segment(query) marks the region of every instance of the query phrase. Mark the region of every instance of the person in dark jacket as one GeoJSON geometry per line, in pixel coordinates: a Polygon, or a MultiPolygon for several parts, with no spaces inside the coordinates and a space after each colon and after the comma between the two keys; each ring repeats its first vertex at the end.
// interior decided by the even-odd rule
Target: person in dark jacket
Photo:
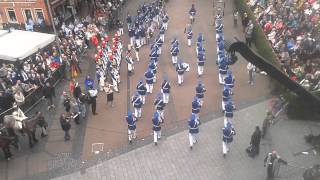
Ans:
{"type": "Polygon", "coordinates": [[[43,89],[43,94],[45,99],[47,99],[48,105],[48,110],[52,109],[53,108],[54,110],[55,106],[53,103],[53,97],[55,97],[55,89],[48,81],[43,89]]]}
{"type": "Polygon", "coordinates": [[[69,131],[71,127],[70,120],[71,122],[71,113],[69,112],[65,113],[62,113],[60,117],[60,122],[62,130],[65,132],[65,136],[64,137],[65,141],[66,141],[70,140],[70,136],[69,131]]]}
{"type": "Polygon", "coordinates": [[[254,132],[251,137],[250,145],[250,149],[247,150],[249,151],[247,151],[250,157],[254,157],[254,156],[259,154],[259,150],[261,137],[261,132],[259,126],[256,126],[256,128],[254,132]]]}
{"type": "Polygon", "coordinates": [[[77,83],[76,81],[75,86],[73,93],[74,98],[77,99],[81,96],[82,92],[81,87],[80,88],[78,81],[77,83]]]}

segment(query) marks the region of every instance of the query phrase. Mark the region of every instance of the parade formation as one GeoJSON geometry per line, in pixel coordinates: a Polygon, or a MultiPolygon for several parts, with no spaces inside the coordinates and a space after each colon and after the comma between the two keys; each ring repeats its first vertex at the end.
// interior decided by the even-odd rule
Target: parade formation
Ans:
{"type": "MultiPolygon", "coordinates": [[[[10,109],[13,113],[4,116],[0,126],[0,146],[8,163],[15,153],[10,148],[11,144],[19,149],[24,136],[28,138],[28,144],[32,149],[38,141],[36,129],[40,128],[41,138],[49,142],[61,141],[73,151],[76,143],[80,155],[86,158],[99,157],[99,153],[105,151],[108,155],[121,145],[126,150],[133,150],[138,151],[142,144],[148,143],[154,152],[158,152],[168,145],[168,136],[177,131],[185,133],[183,138],[179,139],[185,151],[180,153],[188,153],[188,159],[192,159],[194,155],[204,150],[203,146],[209,142],[216,141],[218,151],[211,154],[226,163],[234,159],[239,139],[249,137],[249,146],[242,151],[251,159],[259,156],[262,166],[266,167],[264,172],[268,179],[277,178],[280,164],[288,166],[292,163],[282,159],[272,145],[272,150],[268,149],[263,162],[260,157],[260,145],[261,139],[269,136],[270,131],[265,129],[273,125],[275,117],[273,112],[268,111],[265,122],[269,125],[261,128],[255,124],[250,131],[254,130],[251,136],[247,129],[243,130],[242,120],[239,116],[243,117],[249,114],[239,115],[244,103],[239,101],[253,97],[260,98],[261,94],[267,94],[270,90],[265,90],[261,93],[254,92],[255,85],[261,83],[256,81],[256,73],[259,69],[252,63],[243,63],[235,68],[234,64],[237,60],[235,53],[227,51],[226,44],[226,26],[224,10],[222,6],[215,11],[210,24],[205,21],[205,26],[201,19],[203,14],[195,1],[188,2],[188,7],[183,7],[184,19],[178,26],[174,24],[177,20],[171,13],[167,12],[169,1],[154,0],[140,3],[135,11],[125,12],[123,17],[117,17],[115,31],[108,31],[102,22],[92,21],[89,16],[83,20],[75,20],[74,24],[61,23],[60,37],[66,36],[66,42],[62,42],[61,48],[69,47],[59,52],[54,48],[55,55],[43,55],[61,66],[66,66],[62,80],[64,88],[57,87],[49,79],[50,73],[41,85],[42,95],[38,101],[45,100],[45,110],[48,114],[38,111],[28,117],[20,106],[26,102],[22,91],[15,91],[15,105],[10,109]],[[211,117],[217,118],[218,129],[211,133],[206,125],[211,117]],[[47,127],[57,126],[62,137],[58,140],[51,135],[57,129],[51,130],[47,127]],[[81,44],[81,51],[71,47],[74,42],[67,38],[73,38],[81,44]],[[243,78],[238,75],[243,72],[247,73],[248,82],[243,83],[243,78]],[[56,116],[57,112],[57,122],[48,121],[47,116],[56,116]],[[103,147],[106,139],[111,142],[109,146],[103,147]],[[103,145],[99,150],[94,149],[97,144],[103,145]],[[65,65],[62,58],[71,59],[65,65]],[[209,35],[204,28],[212,28],[209,35]],[[60,59],[56,58],[56,53],[62,53],[60,59]],[[82,50],[90,52],[83,56],[82,50]],[[82,67],[88,64],[87,70],[82,67]],[[176,26],[178,30],[172,31],[176,26]],[[243,89],[238,87],[246,85],[243,89]],[[84,62],[79,59],[88,60],[84,62]],[[71,76],[67,77],[68,72],[71,76]]],[[[249,47],[253,46],[252,36],[254,25],[253,21],[248,21],[248,26],[242,34],[249,47]]],[[[233,14],[234,21],[232,25],[237,28],[238,11],[233,14]]],[[[260,90],[269,86],[263,85],[260,90]]],[[[7,83],[1,81],[0,85],[7,83]]]]}

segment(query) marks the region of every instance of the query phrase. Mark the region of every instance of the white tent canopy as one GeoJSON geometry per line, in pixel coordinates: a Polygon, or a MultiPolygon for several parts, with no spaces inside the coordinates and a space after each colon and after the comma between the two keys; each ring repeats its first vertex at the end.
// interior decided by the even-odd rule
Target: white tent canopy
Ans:
{"type": "Polygon", "coordinates": [[[39,50],[45,47],[51,43],[55,40],[55,35],[35,32],[16,30],[14,30],[9,33],[5,34],[5,33],[1,31],[0,34],[0,60],[13,61],[21,60],[33,54],[39,50]]]}

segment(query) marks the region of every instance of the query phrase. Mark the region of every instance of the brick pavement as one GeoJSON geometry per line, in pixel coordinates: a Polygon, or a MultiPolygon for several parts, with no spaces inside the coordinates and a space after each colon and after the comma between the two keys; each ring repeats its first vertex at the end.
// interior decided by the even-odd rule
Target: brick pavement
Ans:
{"type": "MultiPolygon", "coordinates": [[[[203,123],[200,127],[199,142],[192,151],[189,150],[187,130],[175,134],[171,136],[166,136],[166,132],[157,147],[152,143],[105,161],[86,169],[80,173],[79,171],[53,180],[80,180],[95,179],[99,180],[112,179],[144,179],[148,180],[155,179],[163,180],[178,179],[201,179],[205,180],[209,179],[226,180],[260,180],[265,178],[265,169],[263,166],[263,159],[265,154],[275,148],[283,158],[288,161],[291,165],[299,167],[303,166],[308,167],[320,161],[319,156],[311,155],[294,157],[293,153],[309,148],[304,142],[303,135],[307,134],[309,125],[313,125],[313,122],[303,121],[281,120],[271,127],[271,133],[261,143],[260,155],[253,159],[248,157],[245,151],[252,133],[256,125],[262,124],[268,102],[264,101],[257,104],[238,111],[235,114],[234,124],[237,134],[232,145],[230,152],[225,159],[222,156],[221,130],[223,119],[219,118],[203,123]]],[[[282,165],[278,179],[297,180],[302,179],[302,169],[282,165]]],[[[314,130],[320,131],[320,127],[313,126],[314,130]]]]}

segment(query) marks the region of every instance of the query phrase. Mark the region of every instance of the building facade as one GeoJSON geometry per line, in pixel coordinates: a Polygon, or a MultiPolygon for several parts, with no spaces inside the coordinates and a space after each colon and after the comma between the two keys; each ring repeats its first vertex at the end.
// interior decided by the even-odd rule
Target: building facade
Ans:
{"type": "Polygon", "coordinates": [[[52,14],[55,19],[62,16],[64,20],[67,20],[77,13],[78,7],[79,9],[80,0],[0,0],[0,26],[4,27],[7,25],[24,27],[25,23],[31,20],[36,25],[43,20],[47,26],[51,26],[53,24],[50,19],[49,11],[48,7],[51,7],[52,11],[52,14]],[[49,1],[50,2],[50,6],[46,3],[49,1]]]}

